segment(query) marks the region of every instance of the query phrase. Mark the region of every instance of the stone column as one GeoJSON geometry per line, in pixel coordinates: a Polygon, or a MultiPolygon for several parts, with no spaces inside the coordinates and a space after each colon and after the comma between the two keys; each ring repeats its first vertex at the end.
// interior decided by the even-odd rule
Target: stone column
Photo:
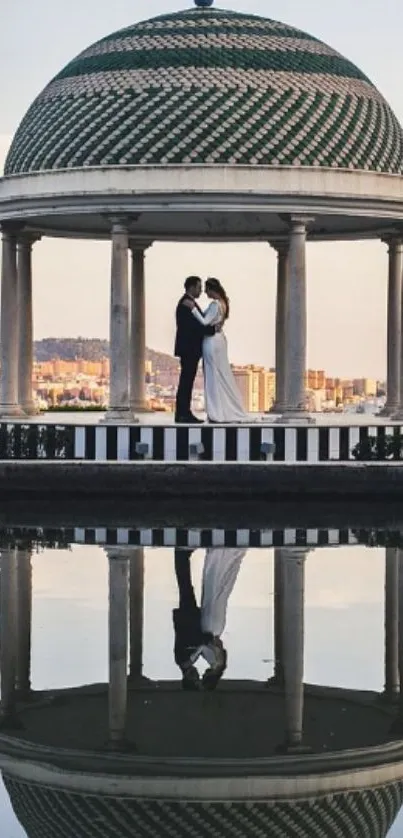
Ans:
{"type": "Polygon", "coordinates": [[[0,358],[1,364],[0,407],[0,416],[12,418],[23,415],[18,399],[18,367],[19,345],[19,320],[17,270],[17,233],[9,229],[3,229],[2,238],[1,312],[0,358]]]}
{"type": "Polygon", "coordinates": [[[403,243],[401,238],[395,236],[383,240],[388,246],[388,291],[387,314],[387,395],[386,402],[381,414],[387,416],[394,414],[399,410],[399,406],[403,411],[403,405],[400,406],[401,374],[401,357],[403,353],[402,330],[402,279],[403,257],[403,243]]]}
{"type": "Polygon", "coordinates": [[[399,675],[399,682],[400,692],[397,715],[395,720],[391,727],[391,733],[396,735],[400,740],[403,735],[403,549],[397,549],[398,573],[398,653],[399,675]]]}
{"type": "Polygon", "coordinates": [[[129,297],[128,274],[128,229],[123,220],[115,219],[112,225],[111,293],[110,306],[110,393],[109,406],[106,418],[106,422],[128,422],[130,414],[129,409],[129,297]]]}
{"type": "Polygon", "coordinates": [[[145,320],[146,316],[145,293],[145,253],[150,244],[131,242],[132,270],[131,299],[130,361],[130,407],[132,412],[144,412],[148,410],[146,398],[145,377],[146,345],[145,331],[146,327],[145,320]]]}
{"type": "Polygon", "coordinates": [[[275,402],[270,411],[272,413],[282,413],[285,408],[286,396],[286,347],[287,343],[286,332],[287,299],[288,283],[288,257],[289,253],[288,242],[283,241],[276,243],[271,243],[272,247],[276,250],[278,259],[277,270],[276,322],[275,351],[276,391],[275,402]]]}
{"type": "Polygon", "coordinates": [[[399,638],[399,551],[394,548],[386,548],[385,565],[385,683],[384,696],[386,700],[392,702],[397,701],[399,693],[399,652],[398,648],[399,638]]]}
{"type": "Polygon", "coordinates": [[[143,629],[144,607],[144,548],[132,548],[130,562],[130,667],[130,680],[140,679],[142,675],[143,659],[143,629]]]}
{"type": "Polygon", "coordinates": [[[31,633],[32,611],[32,577],[31,550],[17,549],[17,649],[16,672],[16,689],[19,698],[26,699],[30,696],[31,690],[30,672],[31,664],[31,633]]]}
{"type": "Polygon", "coordinates": [[[1,549],[0,617],[1,632],[0,641],[1,702],[0,707],[2,724],[6,726],[15,724],[16,710],[16,683],[17,661],[17,552],[15,548],[1,549]]]}
{"type": "Polygon", "coordinates": [[[109,548],[106,550],[109,561],[109,739],[111,747],[118,747],[124,744],[126,733],[127,709],[127,671],[128,649],[128,605],[130,549],[122,548],[109,548]]]}
{"type": "Polygon", "coordinates": [[[39,237],[26,234],[20,234],[17,244],[18,252],[18,301],[20,320],[19,343],[19,384],[18,388],[19,402],[24,412],[29,415],[37,413],[32,394],[33,360],[33,321],[32,298],[32,247],[39,237]]]}
{"type": "Polygon", "coordinates": [[[292,217],[290,221],[288,268],[288,293],[286,299],[286,353],[285,409],[283,419],[289,420],[301,419],[305,421],[309,419],[306,409],[306,397],[305,382],[307,343],[306,281],[306,247],[307,229],[310,219],[299,217],[292,217]]]}
{"type": "Polygon", "coordinates": [[[287,753],[295,753],[308,750],[303,744],[303,725],[304,691],[303,675],[304,669],[304,585],[305,561],[308,551],[300,548],[281,548],[279,552],[283,566],[283,648],[285,703],[286,715],[286,737],[284,749],[287,753]]]}
{"type": "Polygon", "coordinates": [[[283,554],[282,548],[276,548],[274,551],[274,673],[273,678],[269,680],[269,683],[278,686],[284,686],[284,650],[283,646],[284,618],[284,577],[283,554]]]}

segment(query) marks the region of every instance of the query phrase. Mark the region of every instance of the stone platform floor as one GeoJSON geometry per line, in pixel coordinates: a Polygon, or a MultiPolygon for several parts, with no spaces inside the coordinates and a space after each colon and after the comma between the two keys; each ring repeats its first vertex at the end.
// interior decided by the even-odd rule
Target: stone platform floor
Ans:
{"type": "MultiPolygon", "coordinates": [[[[403,421],[393,421],[388,417],[372,414],[340,413],[316,413],[310,415],[316,426],[383,426],[402,425],[403,421]]],[[[24,419],[11,420],[17,422],[42,424],[75,425],[96,425],[104,422],[106,413],[100,412],[86,411],[62,412],[43,413],[24,419]]],[[[151,426],[168,426],[174,424],[174,414],[169,412],[156,411],[147,413],[141,413],[136,416],[140,425],[151,426]]],[[[273,414],[250,413],[251,424],[257,423],[266,425],[281,424],[281,417],[273,414]]],[[[197,414],[198,418],[205,420],[205,414],[197,414]]],[[[288,425],[293,426],[292,421],[288,425]]]]}
{"type": "MultiPolygon", "coordinates": [[[[214,692],[184,692],[179,682],[151,682],[141,678],[129,691],[127,737],[130,745],[137,754],[158,757],[255,758],[275,755],[277,747],[283,744],[285,726],[284,699],[280,690],[261,683],[222,681],[214,692]]],[[[376,694],[307,686],[305,694],[304,726],[306,743],[318,754],[381,744],[390,739],[389,731],[394,715],[393,709],[381,702],[376,694]]],[[[59,691],[56,701],[48,705],[34,702],[19,713],[24,729],[9,732],[14,736],[37,744],[82,750],[103,750],[108,740],[108,707],[106,685],[59,691]]]]}

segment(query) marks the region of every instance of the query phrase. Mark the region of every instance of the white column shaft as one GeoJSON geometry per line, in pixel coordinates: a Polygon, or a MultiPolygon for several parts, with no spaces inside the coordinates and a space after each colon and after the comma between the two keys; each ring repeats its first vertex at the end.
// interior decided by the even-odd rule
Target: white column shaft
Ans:
{"type": "Polygon", "coordinates": [[[17,416],[22,414],[18,399],[18,367],[19,345],[19,318],[17,273],[16,236],[8,232],[3,232],[1,295],[1,347],[0,352],[1,364],[0,413],[4,416],[17,416]]]}
{"type": "Polygon", "coordinates": [[[112,229],[111,295],[110,308],[110,402],[109,413],[116,413],[118,418],[129,412],[129,300],[128,277],[128,233],[123,225],[116,223],[112,229]]]}
{"type": "Polygon", "coordinates": [[[382,411],[383,415],[390,415],[399,409],[402,384],[401,379],[403,368],[401,357],[403,355],[402,324],[403,311],[402,306],[402,279],[403,257],[403,245],[401,239],[391,239],[389,243],[388,258],[388,290],[387,313],[387,397],[385,407],[382,411]]]}
{"type": "Polygon", "coordinates": [[[0,620],[1,629],[0,642],[1,697],[1,714],[4,719],[11,718],[15,714],[16,691],[17,645],[18,641],[17,632],[17,553],[16,548],[1,550],[0,620]]]}
{"type": "Polygon", "coordinates": [[[109,736],[111,744],[120,744],[125,738],[127,714],[127,671],[128,649],[128,602],[129,564],[127,558],[119,558],[112,555],[109,559],[109,736]]]}
{"type": "Polygon", "coordinates": [[[403,723],[403,549],[398,549],[398,561],[399,565],[398,576],[398,643],[399,667],[400,699],[400,716],[403,723]]]}
{"type": "Polygon", "coordinates": [[[286,347],[287,343],[286,332],[287,303],[288,283],[288,243],[282,242],[277,244],[272,245],[277,253],[277,285],[276,298],[275,351],[276,389],[275,402],[271,410],[272,413],[280,413],[284,410],[286,399],[286,347]]]}
{"type": "Polygon", "coordinates": [[[304,571],[306,551],[295,549],[282,549],[284,605],[283,618],[283,644],[286,721],[286,742],[291,748],[301,745],[303,736],[303,723],[304,689],[303,681],[304,665],[304,571]]]}
{"type": "Polygon", "coordinates": [[[274,675],[274,681],[279,684],[283,684],[284,680],[284,654],[283,643],[284,621],[284,566],[281,548],[276,548],[274,552],[274,658],[275,662],[274,675]]]}
{"type": "Polygon", "coordinates": [[[133,246],[132,254],[131,314],[130,357],[130,406],[133,411],[143,411],[147,410],[145,380],[146,342],[146,328],[145,319],[146,315],[145,294],[145,250],[133,246]]]}
{"type": "Polygon", "coordinates": [[[143,656],[143,627],[144,605],[144,548],[133,548],[133,554],[130,560],[130,671],[130,677],[134,678],[142,676],[143,656]]]}
{"type": "Polygon", "coordinates": [[[285,389],[286,411],[290,413],[303,413],[306,408],[305,379],[307,342],[306,282],[306,223],[300,220],[291,222],[289,242],[287,310],[286,323],[286,384],[285,389]]]}
{"type": "Polygon", "coordinates": [[[392,698],[399,693],[399,654],[398,650],[399,630],[399,551],[394,548],[386,548],[385,567],[385,696],[392,698]]]}
{"type": "Polygon", "coordinates": [[[33,361],[33,318],[32,295],[32,239],[22,237],[18,242],[18,301],[20,321],[19,340],[19,402],[23,410],[28,414],[36,413],[32,393],[33,361]]]}

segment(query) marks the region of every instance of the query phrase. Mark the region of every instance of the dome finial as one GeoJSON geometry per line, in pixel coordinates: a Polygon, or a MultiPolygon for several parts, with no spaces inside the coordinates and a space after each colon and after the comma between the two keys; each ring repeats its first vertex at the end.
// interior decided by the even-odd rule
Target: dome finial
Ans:
{"type": "Polygon", "coordinates": [[[194,0],[196,6],[200,8],[209,7],[211,7],[213,4],[214,0],[194,0]]]}

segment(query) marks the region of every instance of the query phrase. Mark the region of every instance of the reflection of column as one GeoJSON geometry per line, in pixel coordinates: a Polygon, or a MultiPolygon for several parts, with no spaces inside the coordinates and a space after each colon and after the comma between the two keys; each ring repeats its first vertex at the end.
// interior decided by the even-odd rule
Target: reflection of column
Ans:
{"type": "Polygon", "coordinates": [[[276,548],[274,551],[274,646],[274,673],[273,678],[268,682],[282,687],[284,683],[284,653],[283,649],[284,611],[284,575],[282,549],[276,548]]]}
{"type": "Polygon", "coordinates": [[[132,548],[130,562],[130,678],[133,679],[142,676],[143,654],[143,623],[144,601],[144,548],[132,548]]]}
{"type": "Polygon", "coordinates": [[[283,563],[283,642],[284,668],[285,703],[286,715],[286,741],[285,748],[288,753],[307,749],[303,746],[303,724],[304,690],[303,678],[304,662],[304,582],[305,560],[308,551],[298,548],[285,548],[278,551],[283,563]]]}
{"type": "Polygon", "coordinates": [[[14,548],[1,550],[1,586],[0,600],[1,606],[0,613],[1,629],[0,652],[1,686],[1,712],[2,720],[6,724],[14,719],[16,708],[16,690],[15,692],[17,657],[17,552],[14,548]]]}
{"type": "Polygon", "coordinates": [[[127,709],[127,668],[128,646],[128,601],[129,567],[130,550],[123,548],[107,548],[107,553],[109,560],[109,737],[111,746],[117,746],[123,743],[126,731],[127,709]]]}
{"type": "MultiPolygon", "coordinates": [[[[403,549],[397,549],[398,573],[398,657],[399,671],[400,693],[400,698],[398,704],[398,713],[396,718],[391,727],[391,733],[396,735],[400,739],[403,734],[403,549]]],[[[392,577],[392,570],[390,572],[392,577]]]]}
{"type": "Polygon", "coordinates": [[[17,651],[16,674],[16,688],[19,697],[24,698],[29,696],[31,687],[30,678],[31,652],[31,628],[32,606],[32,578],[31,551],[17,549],[17,556],[17,651]]]}
{"type": "Polygon", "coordinates": [[[393,701],[397,698],[399,691],[399,653],[398,649],[399,631],[399,551],[394,548],[386,548],[386,555],[385,578],[385,686],[384,695],[386,699],[393,701]]]}

